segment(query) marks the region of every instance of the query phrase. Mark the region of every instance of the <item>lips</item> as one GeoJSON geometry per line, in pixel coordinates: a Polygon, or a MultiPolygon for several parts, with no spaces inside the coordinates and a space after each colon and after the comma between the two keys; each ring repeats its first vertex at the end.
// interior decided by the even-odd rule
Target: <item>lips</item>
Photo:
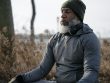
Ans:
{"type": "Polygon", "coordinates": [[[67,21],[63,20],[62,21],[61,19],[60,24],[66,26],[69,24],[67,21]]]}

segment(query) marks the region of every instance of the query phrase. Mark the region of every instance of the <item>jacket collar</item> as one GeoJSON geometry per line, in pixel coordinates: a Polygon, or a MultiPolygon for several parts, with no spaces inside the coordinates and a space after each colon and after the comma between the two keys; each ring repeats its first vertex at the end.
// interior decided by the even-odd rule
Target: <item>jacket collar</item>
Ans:
{"type": "Polygon", "coordinates": [[[85,34],[92,33],[93,31],[88,25],[83,23],[80,23],[74,26],[69,27],[71,28],[69,32],[64,34],[66,36],[79,36],[85,34]]]}

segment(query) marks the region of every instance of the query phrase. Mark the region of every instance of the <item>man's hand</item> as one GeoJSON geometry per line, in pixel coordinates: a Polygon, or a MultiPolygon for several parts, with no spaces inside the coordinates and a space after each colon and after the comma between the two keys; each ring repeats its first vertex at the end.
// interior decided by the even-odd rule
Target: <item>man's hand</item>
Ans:
{"type": "Polygon", "coordinates": [[[25,83],[23,79],[22,75],[17,75],[17,76],[11,79],[12,80],[7,83],[25,83]]]}
{"type": "Polygon", "coordinates": [[[15,77],[11,79],[8,83],[18,83],[16,79],[16,77],[15,77]]]}

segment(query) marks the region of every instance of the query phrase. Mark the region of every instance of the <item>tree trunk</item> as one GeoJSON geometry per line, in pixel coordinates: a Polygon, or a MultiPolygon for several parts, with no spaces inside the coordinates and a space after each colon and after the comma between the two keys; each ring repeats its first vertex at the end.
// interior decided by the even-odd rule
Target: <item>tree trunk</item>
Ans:
{"type": "Polygon", "coordinates": [[[10,41],[11,39],[14,34],[14,30],[13,19],[12,14],[11,1],[9,0],[0,0],[0,31],[3,31],[5,29],[7,32],[4,33],[5,36],[9,38],[10,41]]]}
{"type": "MultiPolygon", "coordinates": [[[[3,49],[5,55],[11,55],[12,51],[12,38],[14,35],[14,27],[12,14],[11,1],[9,0],[0,0],[0,30],[1,34],[3,34],[6,39],[7,37],[8,45],[10,46],[5,45],[7,46],[1,46],[5,49],[3,49]]],[[[7,41],[2,41],[5,42],[7,41]]]]}
{"type": "MultiPolygon", "coordinates": [[[[12,51],[13,47],[12,49],[13,45],[12,47],[13,42],[14,32],[14,27],[12,14],[11,1],[12,0],[0,0],[0,64],[1,62],[0,67],[0,76],[1,74],[0,78],[0,82],[2,80],[7,81],[11,75],[10,73],[12,72],[11,68],[13,64],[13,60],[12,51]],[[6,74],[8,75],[5,75],[6,74]]],[[[6,82],[2,82],[0,83],[4,83],[6,82]]]]}
{"type": "Polygon", "coordinates": [[[34,22],[36,14],[35,8],[35,4],[34,0],[31,0],[32,8],[32,12],[31,25],[31,34],[30,39],[33,43],[35,38],[34,29],[34,22]]]}

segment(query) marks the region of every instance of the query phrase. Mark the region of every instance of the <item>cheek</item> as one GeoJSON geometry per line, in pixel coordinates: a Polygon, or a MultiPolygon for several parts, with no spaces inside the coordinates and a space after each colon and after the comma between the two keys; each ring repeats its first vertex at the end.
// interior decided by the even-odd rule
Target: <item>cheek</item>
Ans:
{"type": "Polygon", "coordinates": [[[68,17],[68,21],[70,21],[74,19],[74,17],[68,17]]]}
{"type": "Polygon", "coordinates": [[[76,18],[73,16],[69,16],[68,19],[68,21],[71,21],[76,18]]]}

